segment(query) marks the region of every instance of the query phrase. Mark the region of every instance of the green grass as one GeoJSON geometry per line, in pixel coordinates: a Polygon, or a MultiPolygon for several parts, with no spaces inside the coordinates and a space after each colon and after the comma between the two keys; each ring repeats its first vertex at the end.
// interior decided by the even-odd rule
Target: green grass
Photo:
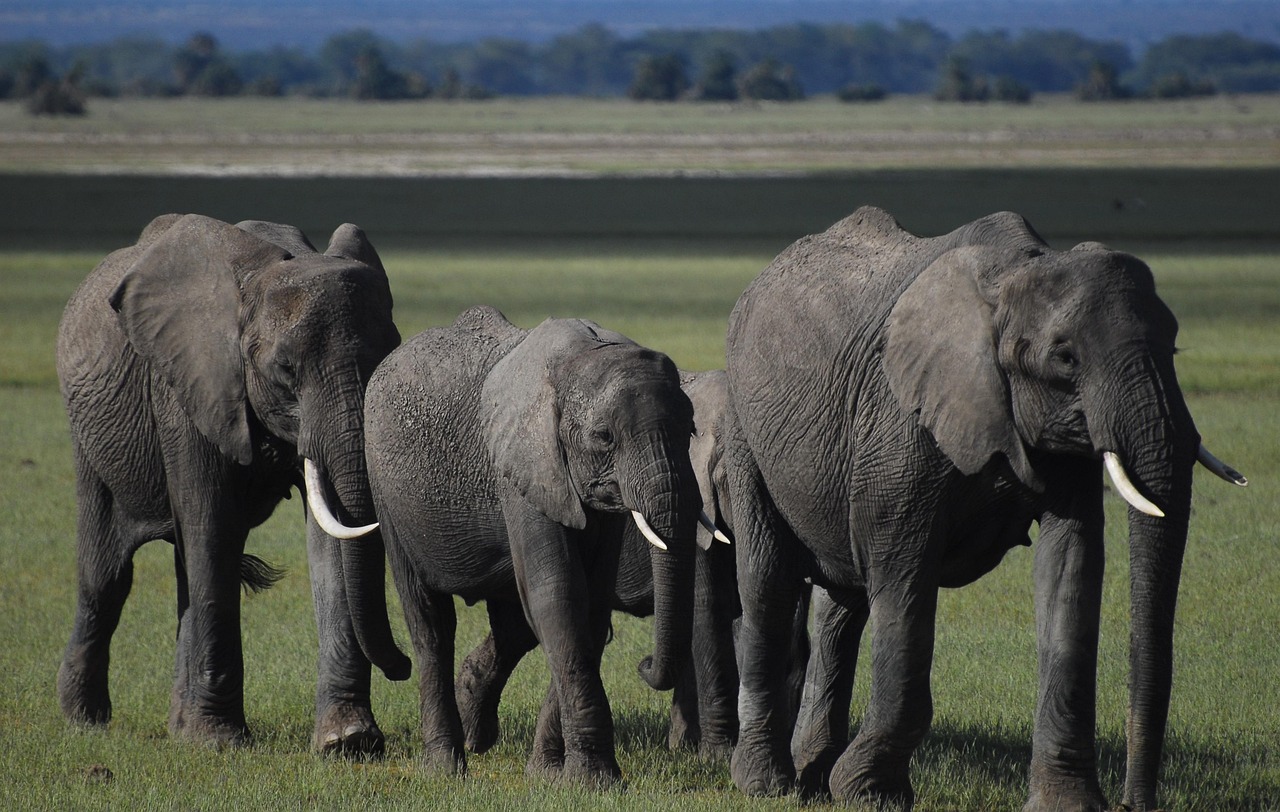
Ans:
{"type": "Polygon", "coordinates": [[[621,99],[537,98],[466,102],[369,102],[299,99],[94,99],[83,118],[30,117],[19,102],[0,103],[0,171],[94,171],[423,173],[562,172],[798,171],[941,166],[1269,166],[1278,158],[1275,130],[1280,124],[1280,95],[1266,95],[1183,100],[1083,104],[1068,96],[1046,95],[1027,105],[938,103],[925,96],[904,96],[873,104],[843,104],[828,96],[799,103],[643,104],[621,99]]]}
{"type": "MultiPolygon", "coordinates": [[[[320,759],[308,753],[314,684],[315,638],[298,504],[291,501],[250,538],[250,549],[290,571],[276,589],[244,600],[247,713],[258,740],[244,751],[218,752],[169,741],[165,729],[174,644],[174,586],[168,546],[149,544],[138,553],[134,590],[113,646],[112,678],[115,718],[107,731],[70,730],[58,712],[53,682],[74,606],[74,501],[69,445],[53,369],[53,339],[62,304],[83,275],[111,246],[73,252],[0,251],[0,606],[6,622],[0,664],[0,807],[30,809],[444,808],[449,809],[797,809],[794,799],[749,800],[733,789],[725,768],[664,750],[667,696],[648,690],[633,671],[649,640],[649,624],[621,617],[604,665],[628,788],[599,795],[526,781],[522,770],[547,675],[539,654],[526,658],[505,696],[502,715],[506,738],[492,753],[472,757],[466,782],[419,773],[416,686],[375,678],[375,710],[390,739],[387,760],[357,764],[320,759]],[[111,770],[113,780],[101,781],[95,764],[111,770]]],[[[1280,579],[1275,540],[1280,534],[1280,284],[1275,267],[1280,244],[1258,245],[1118,245],[1149,259],[1163,295],[1183,324],[1178,370],[1205,441],[1252,479],[1246,490],[1197,474],[1195,512],[1181,593],[1175,685],[1161,803],[1178,811],[1280,808],[1280,579]]],[[[471,303],[493,303],[524,327],[556,314],[587,316],[668,353],[689,370],[721,366],[726,317],[740,291],[781,245],[598,242],[383,247],[403,335],[446,322],[471,303]]],[[[942,595],[934,679],[936,722],[913,767],[920,810],[1017,809],[1024,798],[1035,692],[1035,647],[1029,550],[1018,549],[987,579],[942,595]]],[[[1104,789],[1117,802],[1123,770],[1127,627],[1127,556],[1123,504],[1109,496],[1108,560],[1099,673],[1099,730],[1104,789]]],[[[484,634],[484,612],[477,606],[460,610],[459,655],[484,634]]],[[[864,669],[851,715],[856,723],[867,694],[864,669]]],[[[396,633],[407,639],[395,606],[396,633]]]]}

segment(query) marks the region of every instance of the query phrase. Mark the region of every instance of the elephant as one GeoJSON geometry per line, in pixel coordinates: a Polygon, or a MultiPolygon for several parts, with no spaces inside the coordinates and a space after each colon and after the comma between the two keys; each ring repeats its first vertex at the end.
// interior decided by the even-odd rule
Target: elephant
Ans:
{"type": "Polygon", "coordinates": [[[370,651],[390,678],[407,679],[410,660],[395,647],[384,606],[371,605],[367,640],[356,639],[346,590],[360,588],[382,595],[385,565],[361,571],[343,563],[353,545],[381,554],[363,452],[363,390],[376,364],[399,344],[387,277],[379,257],[361,229],[348,223],[337,228],[324,255],[292,226],[255,221],[230,224],[197,214],[159,216],[144,229],[135,245],[111,253],[88,276],[68,302],[57,337],[57,368],[72,439],[77,491],[77,606],[74,624],[56,680],[62,713],[75,724],[105,725],[113,715],[108,685],[109,646],[132,584],[134,552],[145,542],[162,538],[174,546],[178,610],[176,664],[168,726],[173,737],[230,746],[250,741],[243,705],[244,666],[240,630],[239,585],[262,589],[282,574],[244,552],[247,535],[297,486],[306,493],[308,554],[320,641],[314,746],[325,752],[378,752],[386,741],[370,710],[370,651]]]}
{"type": "Polygon", "coordinates": [[[1095,762],[1096,670],[1102,582],[1104,467],[1130,507],[1131,635],[1128,764],[1124,802],[1129,809],[1153,809],[1171,686],[1173,617],[1190,513],[1192,471],[1197,459],[1223,478],[1245,485],[1244,477],[1205,451],[1177,382],[1173,359],[1178,322],[1157,295],[1150,268],[1134,257],[1090,241],[1066,251],[1052,250],[1023,217],[1006,211],[983,217],[940,237],[918,238],[882,209],[865,206],[820,234],[804,237],[783,251],[744,291],[730,315],[727,337],[726,476],[734,509],[738,576],[743,615],[739,639],[740,737],[730,767],[736,786],[750,794],[785,793],[797,781],[826,786],[835,798],[909,807],[914,801],[908,763],[932,722],[930,679],[938,588],[967,585],[995,567],[1013,546],[1028,545],[1031,522],[1040,524],[1034,554],[1039,680],[1026,809],[1106,809],[1095,762]],[[806,577],[816,586],[814,651],[805,707],[791,743],[782,701],[786,611],[806,577]],[[857,736],[843,747],[858,639],[868,620],[872,629],[871,697],[857,736]]]}
{"type": "Polygon", "coordinates": [[[552,681],[538,721],[529,774],[603,788],[621,777],[614,750],[612,715],[599,673],[618,563],[622,526],[630,513],[652,544],[664,550],[655,566],[655,651],[639,665],[641,676],[654,688],[671,689],[692,633],[694,545],[701,502],[688,456],[693,412],[670,359],[586,320],[549,319],[529,331],[514,326],[495,308],[467,309],[451,326],[422,332],[390,355],[370,380],[365,404],[366,454],[374,502],[419,668],[425,768],[465,776],[464,737],[452,679],[456,617],[452,594],[470,603],[485,599],[493,632],[530,627],[546,654],[552,681]]]}
{"type": "MultiPolygon", "coordinates": [[[[729,547],[732,522],[720,460],[720,424],[728,392],[723,370],[681,374],[682,387],[692,404],[695,429],[688,449],[703,507],[696,539],[693,632],[690,659],[673,688],[669,742],[671,749],[697,749],[704,757],[728,759],[737,738],[737,672],[733,643],[733,623],[739,612],[733,549],[729,547]]],[[[493,746],[499,737],[498,709],[501,692],[520,660],[537,645],[537,638],[521,616],[512,627],[493,631],[465,658],[454,686],[468,751],[482,753],[493,746]]],[[[625,524],[611,609],[637,617],[648,617],[654,614],[654,571],[661,571],[663,552],[652,546],[633,523],[625,524]]]]}

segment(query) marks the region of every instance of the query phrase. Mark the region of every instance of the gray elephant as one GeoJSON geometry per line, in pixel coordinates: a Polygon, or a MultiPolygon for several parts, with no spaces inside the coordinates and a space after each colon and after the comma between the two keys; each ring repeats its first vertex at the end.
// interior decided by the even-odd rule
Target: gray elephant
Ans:
{"type": "Polygon", "coordinates": [[[969,583],[989,571],[1039,523],[1034,566],[1039,654],[1039,688],[1027,809],[1105,809],[1097,773],[1094,735],[1097,650],[1103,563],[1103,467],[1129,504],[1132,624],[1126,806],[1153,809],[1171,685],[1173,615],[1190,511],[1192,468],[1198,457],[1220,475],[1243,484],[1243,478],[1205,452],[1174,375],[1175,318],[1156,294],[1151,272],[1140,260],[1089,242],[1065,252],[1051,250],[1022,218],[1009,212],[985,217],[938,238],[914,237],[884,211],[868,207],[785,250],[743,293],[731,315],[727,339],[729,402],[726,448],[743,616],[740,638],[740,739],[730,768],[736,785],[753,795],[786,791],[800,772],[830,768],[829,787],[835,797],[909,806],[914,799],[907,766],[931,722],[930,678],[937,590],[969,583]],[[816,614],[815,666],[825,665],[825,699],[809,701],[795,736],[798,765],[794,765],[782,702],[788,612],[805,576],[824,589],[816,614]],[[872,623],[871,700],[857,735],[838,757],[848,713],[847,690],[862,624],[872,623]]]}
{"type": "MultiPolygon", "coordinates": [[[[321,642],[314,745],[321,750],[380,751],[384,740],[369,707],[370,669],[351,622],[346,588],[382,594],[383,567],[346,567],[335,536],[353,538],[375,529],[363,453],[363,389],[376,364],[399,343],[385,270],[363,231],[349,224],[339,227],[322,255],[293,227],[254,221],[235,226],[198,215],[166,215],[151,222],[135,245],[110,254],[87,278],[67,305],[58,336],[57,367],[70,424],[77,480],[78,602],[74,626],[57,678],[63,714],[77,723],[105,724],[111,717],[108,677],[109,645],[131,586],[133,552],[148,540],[165,539],[174,545],[179,619],[169,730],[177,737],[232,744],[246,741],[239,594],[241,579],[261,589],[278,576],[244,551],[248,531],[265,520],[294,485],[308,489],[308,551],[321,642]]],[[[384,605],[365,603],[372,613],[364,646],[392,678],[407,678],[409,660],[394,647],[384,605]]],[[[342,544],[362,546],[382,558],[380,537],[376,533],[342,544]]]]}
{"type": "MultiPolygon", "coordinates": [[[[720,461],[721,420],[728,393],[724,371],[681,374],[682,386],[693,407],[695,429],[688,449],[703,505],[695,555],[695,589],[691,661],[682,670],[673,690],[669,747],[692,748],[709,757],[728,757],[737,738],[737,672],[733,644],[733,622],[740,613],[733,551],[728,545],[732,522],[720,461]]],[[[502,690],[522,657],[537,646],[537,638],[521,615],[513,627],[494,629],[464,660],[454,687],[467,749],[481,754],[494,745],[499,736],[498,707],[502,690]]],[[[612,609],[640,618],[654,614],[654,571],[661,571],[666,553],[652,546],[634,524],[627,523],[624,530],[612,609]]]]}
{"type": "Polygon", "coordinates": [[[539,721],[529,772],[599,786],[621,776],[614,750],[612,717],[599,674],[624,524],[630,512],[653,544],[666,549],[656,565],[655,652],[640,665],[641,674],[654,688],[671,688],[691,634],[694,539],[701,500],[689,461],[692,409],[669,358],[583,320],[549,320],[530,331],[519,329],[490,307],[464,311],[451,327],[424,331],[387,358],[369,383],[366,406],[367,455],[374,500],[420,669],[420,699],[427,766],[465,774],[464,738],[452,678],[456,621],[452,595],[487,603],[492,629],[499,632],[529,624],[547,655],[552,682],[539,721]]]}

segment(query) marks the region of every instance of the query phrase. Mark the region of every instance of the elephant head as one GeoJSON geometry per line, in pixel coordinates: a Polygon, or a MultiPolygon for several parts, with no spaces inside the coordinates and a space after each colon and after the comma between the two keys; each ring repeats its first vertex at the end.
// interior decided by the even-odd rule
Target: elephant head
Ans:
{"type": "Polygon", "coordinates": [[[692,407],[680,387],[678,372],[667,356],[639,346],[622,335],[580,320],[547,320],[493,367],[484,384],[482,398],[485,433],[493,469],[544,515],[569,528],[585,529],[588,511],[630,513],[646,537],[664,552],[655,565],[655,653],[640,664],[641,675],[651,686],[669,690],[690,643],[693,590],[693,551],[700,499],[688,452],[693,425],[692,407]]]}
{"type": "Polygon", "coordinates": [[[1140,808],[1152,807],[1171,687],[1173,617],[1190,513],[1192,470],[1198,456],[1222,476],[1245,481],[1205,452],[1173,371],[1177,321],[1156,293],[1152,272],[1139,259],[1089,242],[1066,252],[1050,251],[1019,216],[1005,214],[974,223],[974,232],[999,231],[1019,237],[1011,241],[954,247],[938,256],[910,283],[891,310],[882,361],[891,388],[905,410],[914,411],[944,452],[962,473],[975,474],[995,460],[1005,459],[1018,479],[1037,493],[1046,487],[1042,471],[1051,455],[1068,454],[1104,461],[1118,491],[1129,503],[1132,620],[1127,801],[1140,808]]]}
{"type": "MultiPolygon", "coordinates": [[[[271,223],[247,222],[235,226],[199,215],[169,215],[152,222],[139,241],[144,247],[109,299],[132,345],[164,377],[190,421],[225,456],[246,467],[263,455],[286,455],[282,462],[305,470],[308,507],[327,533],[348,539],[376,529],[363,451],[363,395],[366,382],[380,360],[399,344],[400,337],[391,317],[392,299],[381,260],[360,229],[347,223],[336,230],[326,253],[320,254],[296,228],[271,223]]],[[[408,659],[393,646],[383,604],[380,639],[368,643],[371,659],[389,672],[407,671],[408,659]]],[[[382,593],[373,583],[360,587],[360,578],[384,579],[380,554],[375,572],[369,566],[344,572],[348,589],[382,593]]],[[[350,544],[381,546],[376,534],[350,544]]]]}

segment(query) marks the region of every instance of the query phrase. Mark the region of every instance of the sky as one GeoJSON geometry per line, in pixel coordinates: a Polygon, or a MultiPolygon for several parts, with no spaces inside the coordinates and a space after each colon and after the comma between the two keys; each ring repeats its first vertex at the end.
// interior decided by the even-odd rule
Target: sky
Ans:
{"type": "Polygon", "coordinates": [[[1095,39],[1119,39],[1139,48],[1175,33],[1210,33],[1230,29],[1254,38],[1280,42],[1280,0],[533,0],[223,0],[3,0],[0,4],[0,41],[40,39],[55,45],[81,44],[140,34],[180,42],[198,30],[213,33],[226,48],[259,49],[276,45],[317,47],[331,34],[363,27],[395,40],[465,41],[495,36],[541,41],[596,21],[626,37],[654,28],[760,28],[802,21],[822,23],[879,21],[890,24],[901,18],[922,19],[955,36],[971,30],[1068,28],[1095,39]]]}

